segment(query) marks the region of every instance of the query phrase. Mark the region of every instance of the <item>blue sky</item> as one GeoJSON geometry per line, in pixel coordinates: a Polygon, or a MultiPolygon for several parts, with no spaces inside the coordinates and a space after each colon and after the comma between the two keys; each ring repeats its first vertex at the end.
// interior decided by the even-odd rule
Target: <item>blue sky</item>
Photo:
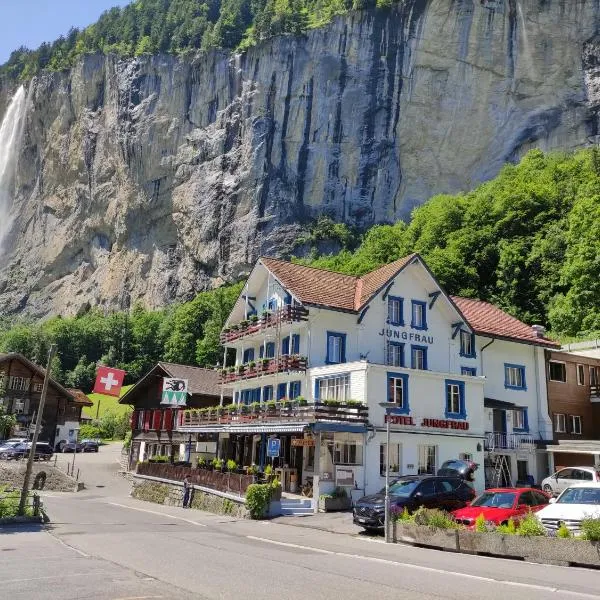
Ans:
{"type": "Polygon", "coordinates": [[[132,0],[0,0],[0,65],[6,61],[13,50],[23,45],[31,48],[35,48],[45,41],[52,41],[60,35],[66,33],[72,25],[81,28],[94,22],[103,11],[113,6],[122,6],[128,4],[132,0]]]}

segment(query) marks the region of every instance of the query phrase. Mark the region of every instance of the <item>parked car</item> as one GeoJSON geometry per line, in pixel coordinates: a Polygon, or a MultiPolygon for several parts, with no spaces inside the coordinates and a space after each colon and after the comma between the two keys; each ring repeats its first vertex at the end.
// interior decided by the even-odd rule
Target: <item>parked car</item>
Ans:
{"type": "Polygon", "coordinates": [[[541,491],[531,488],[493,488],[485,491],[474,500],[466,507],[453,512],[456,521],[465,525],[470,528],[475,528],[475,520],[482,514],[484,519],[499,525],[507,523],[511,518],[515,521],[530,511],[536,512],[549,504],[550,496],[541,491]]]}
{"type": "Polygon", "coordinates": [[[63,453],[72,452],[82,452],[83,450],[83,446],[81,442],[69,441],[67,441],[62,447],[62,451],[63,453]]]}
{"type": "Polygon", "coordinates": [[[549,505],[535,514],[547,531],[557,531],[562,523],[572,532],[576,534],[580,533],[581,521],[586,518],[600,518],[600,483],[579,483],[568,488],[561,493],[557,499],[552,498],[549,505]]]}
{"type": "MultiPolygon", "coordinates": [[[[452,511],[463,507],[475,497],[475,491],[465,481],[458,477],[446,477],[426,475],[404,476],[394,481],[390,486],[390,510],[395,511],[402,511],[405,507],[409,512],[413,512],[420,507],[437,508],[452,511]]],[[[385,509],[385,487],[379,493],[361,498],[357,502],[353,511],[353,522],[368,531],[375,531],[384,529],[385,509]]]]}
{"type": "Polygon", "coordinates": [[[81,442],[83,448],[83,452],[98,452],[99,450],[99,444],[97,440],[87,439],[81,440],[81,442]]]}
{"type": "MultiPolygon", "coordinates": [[[[0,452],[0,458],[8,460],[19,460],[22,458],[28,458],[31,450],[32,444],[31,442],[26,442],[24,443],[18,443],[0,452]]],[[[49,461],[53,454],[53,450],[49,443],[45,442],[37,442],[34,459],[49,461]]]]}
{"type": "Polygon", "coordinates": [[[550,494],[557,495],[566,489],[578,483],[600,482],[600,474],[595,467],[567,467],[556,472],[552,475],[544,479],[541,486],[543,491],[550,494]]]}
{"type": "Polygon", "coordinates": [[[27,444],[20,441],[12,441],[8,441],[3,443],[3,444],[0,448],[0,459],[5,460],[17,459],[21,458],[22,454],[27,450],[27,444]]]}

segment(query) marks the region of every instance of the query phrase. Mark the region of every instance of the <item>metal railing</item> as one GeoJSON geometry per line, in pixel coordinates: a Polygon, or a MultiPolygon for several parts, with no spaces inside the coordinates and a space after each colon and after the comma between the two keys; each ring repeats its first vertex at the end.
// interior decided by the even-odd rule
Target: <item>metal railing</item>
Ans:
{"type": "Polygon", "coordinates": [[[590,398],[600,398],[600,385],[596,384],[594,385],[590,385],[590,398]]]}
{"type": "Polygon", "coordinates": [[[287,323],[298,322],[306,320],[308,316],[308,311],[306,308],[297,306],[284,306],[282,308],[267,312],[261,316],[251,317],[223,331],[220,335],[221,344],[229,343],[237,339],[257,333],[278,325],[280,323],[287,323]]]}
{"type": "Polygon", "coordinates": [[[260,359],[256,362],[239,365],[231,370],[225,370],[221,371],[220,378],[220,383],[227,383],[254,378],[261,376],[290,371],[305,371],[307,367],[307,361],[306,357],[295,355],[286,355],[279,358],[260,359]]]}
{"type": "Polygon", "coordinates": [[[485,432],[484,449],[488,451],[501,450],[524,449],[531,449],[535,447],[535,441],[533,435],[524,433],[485,432]]]}
{"type": "Polygon", "coordinates": [[[259,425],[263,423],[276,422],[305,422],[328,421],[364,424],[368,423],[368,406],[361,404],[344,404],[334,405],[322,403],[318,403],[303,405],[293,402],[266,402],[257,406],[251,405],[241,405],[236,408],[212,407],[208,409],[193,409],[181,411],[181,415],[178,428],[184,430],[188,428],[224,424],[240,424],[247,423],[259,425]]]}

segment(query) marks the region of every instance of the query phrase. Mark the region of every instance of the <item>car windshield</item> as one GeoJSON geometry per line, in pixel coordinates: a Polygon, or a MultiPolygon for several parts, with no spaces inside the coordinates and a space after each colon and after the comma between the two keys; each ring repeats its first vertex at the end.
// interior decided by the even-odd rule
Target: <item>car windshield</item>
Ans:
{"type": "Polygon", "coordinates": [[[511,508],[513,507],[516,495],[514,493],[506,492],[485,492],[474,500],[470,506],[479,507],[511,508]]]}
{"type": "Polygon", "coordinates": [[[4,442],[0,443],[0,447],[7,448],[11,448],[15,447],[21,443],[17,442],[13,441],[14,442],[4,442]]]}
{"type": "Polygon", "coordinates": [[[564,491],[557,500],[557,503],[564,504],[581,504],[600,505],[600,488],[578,487],[572,487],[564,491]]]}
{"type": "MultiPolygon", "coordinates": [[[[390,495],[398,496],[403,497],[407,497],[411,495],[413,491],[417,488],[420,482],[419,480],[409,479],[404,480],[399,480],[393,483],[390,487],[390,495]]],[[[382,491],[382,493],[385,493],[385,487],[382,491]]]]}

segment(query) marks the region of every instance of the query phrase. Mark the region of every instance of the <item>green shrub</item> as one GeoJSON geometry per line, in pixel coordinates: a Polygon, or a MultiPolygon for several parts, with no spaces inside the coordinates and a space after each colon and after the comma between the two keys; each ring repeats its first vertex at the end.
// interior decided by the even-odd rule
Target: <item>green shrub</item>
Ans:
{"type": "Polygon", "coordinates": [[[557,531],[557,537],[563,539],[567,539],[572,537],[572,533],[571,532],[566,526],[564,523],[561,523],[559,528],[557,531]]]}
{"type": "Polygon", "coordinates": [[[528,513],[525,518],[521,520],[517,529],[517,535],[530,537],[539,536],[546,536],[546,531],[542,524],[533,513],[528,513]]]}
{"type": "Polygon", "coordinates": [[[207,465],[207,462],[205,458],[203,457],[198,457],[198,463],[197,461],[198,468],[205,469],[206,469],[207,465]]]}
{"type": "Polygon", "coordinates": [[[264,472],[265,476],[269,476],[272,475],[273,471],[273,469],[271,465],[267,465],[266,467],[265,465],[264,472]]]}
{"type": "Polygon", "coordinates": [[[451,515],[439,509],[429,509],[421,507],[414,513],[413,517],[415,524],[427,526],[433,529],[456,529],[460,528],[459,524],[455,521],[451,515]]]}
{"type": "Polygon", "coordinates": [[[479,533],[488,533],[496,531],[496,525],[492,522],[486,521],[483,514],[480,514],[475,521],[475,531],[479,533]]]}
{"type": "Polygon", "coordinates": [[[582,520],[581,525],[582,538],[589,541],[600,541],[600,519],[596,518],[587,518],[582,520]]]}
{"type": "Polygon", "coordinates": [[[224,464],[222,459],[215,458],[212,462],[213,468],[216,470],[221,470],[224,464]]]}
{"type": "Polygon", "coordinates": [[[149,459],[149,462],[154,463],[166,463],[170,462],[170,460],[169,456],[165,455],[155,455],[149,459]]]}
{"type": "Polygon", "coordinates": [[[229,459],[228,461],[227,459],[226,467],[229,472],[232,472],[236,470],[237,468],[237,463],[233,460],[229,459]]]}
{"type": "Polygon", "coordinates": [[[272,484],[252,484],[248,486],[246,493],[246,505],[252,519],[260,519],[264,517],[270,502],[272,491],[272,484]]]}
{"type": "Polygon", "coordinates": [[[414,520],[414,515],[411,515],[406,507],[402,510],[402,511],[397,513],[396,520],[400,522],[413,522],[414,520]]]}
{"type": "Polygon", "coordinates": [[[508,535],[515,535],[517,532],[517,527],[513,519],[511,517],[506,524],[502,524],[497,527],[496,530],[497,533],[508,535]]]}

